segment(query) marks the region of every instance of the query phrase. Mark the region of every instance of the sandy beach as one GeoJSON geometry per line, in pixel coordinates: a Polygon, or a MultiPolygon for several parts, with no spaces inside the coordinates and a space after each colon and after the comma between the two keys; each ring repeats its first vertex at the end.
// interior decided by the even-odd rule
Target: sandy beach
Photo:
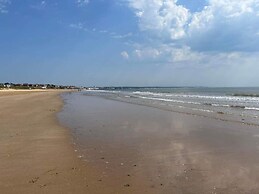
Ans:
{"type": "Polygon", "coordinates": [[[0,0],[0,194],[259,194],[259,6],[259,0],[64,0],[0,0]]]}
{"type": "Polygon", "coordinates": [[[259,193],[259,158],[258,154],[259,136],[259,131],[257,127],[244,125],[196,116],[180,114],[159,109],[106,99],[93,96],[84,96],[79,93],[63,93],[64,105],[60,95],[63,91],[17,92],[0,92],[0,147],[0,192],[5,194],[26,193],[101,193],[184,193],[259,193]]]}
{"type": "Polygon", "coordinates": [[[184,193],[202,194],[211,193],[234,193],[259,193],[258,183],[259,179],[259,131],[258,127],[232,122],[223,121],[199,116],[177,113],[156,108],[107,99],[97,96],[88,96],[77,93],[64,96],[66,103],[63,111],[59,116],[64,124],[70,127],[83,161],[90,167],[98,168],[101,183],[113,187],[113,193],[184,193]]]}
{"type": "Polygon", "coordinates": [[[87,168],[77,156],[74,150],[69,130],[60,126],[56,118],[56,113],[62,108],[63,103],[59,95],[62,91],[0,91],[0,176],[0,193],[5,194],[11,194],[22,193],[26,194],[43,193],[98,193],[105,192],[109,193],[109,188],[104,188],[99,184],[98,179],[94,169],[87,168]]]}

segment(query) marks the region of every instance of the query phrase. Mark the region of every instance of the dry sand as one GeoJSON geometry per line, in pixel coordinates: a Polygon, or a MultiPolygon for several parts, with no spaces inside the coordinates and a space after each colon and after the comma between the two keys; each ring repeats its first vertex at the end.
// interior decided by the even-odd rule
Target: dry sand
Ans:
{"type": "Polygon", "coordinates": [[[99,184],[98,177],[94,170],[87,167],[78,159],[73,147],[69,131],[59,125],[56,119],[56,112],[60,110],[63,104],[59,95],[62,91],[49,91],[45,92],[39,91],[0,91],[0,184],[0,194],[10,194],[53,193],[111,193],[111,188],[99,184]]]}

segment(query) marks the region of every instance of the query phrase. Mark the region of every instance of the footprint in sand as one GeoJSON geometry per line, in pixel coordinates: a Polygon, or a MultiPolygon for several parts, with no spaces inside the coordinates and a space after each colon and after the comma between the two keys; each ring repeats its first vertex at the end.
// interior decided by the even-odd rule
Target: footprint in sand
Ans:
{"type": "Polygon", "coordinates": [[[39,179],[39,177],[37,177],[33,178],[33,179],[28,182],[30,183],[36,183],[39,179]]]}

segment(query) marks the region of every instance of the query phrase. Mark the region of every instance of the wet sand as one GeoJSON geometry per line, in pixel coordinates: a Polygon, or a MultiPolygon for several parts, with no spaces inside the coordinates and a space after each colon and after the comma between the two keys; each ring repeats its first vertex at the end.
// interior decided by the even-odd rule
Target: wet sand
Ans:
{"type": "Polygon", "coordinates": [[[98,182],[99,175],[94,168],[90,168],[83,162],[79,159],[74,151],[74,147],[72,143],[70,131],[65,128],[60,126],[56,117],[56,113],[64,106],[59,94],[64,91],[20,91],[0,91],[0,184],[0,194],[24,194],[47,193],[61,194],[66,193],[111,193],[112,189],[98,182]]]}
{"type": "Polygon", "coordinates": [[[85,96],[78,94],[64,95],[66,104],[63,112],[58,115],[63,124],[71,128],[76,144],[77,153],[89,168],[94,168],[99,176],[98,180],[101,184],[113,189],[111,193],[229,193],[259,193],[259,129],[254,126],[250,126],[237,123],[223,121],[191,115],[187,115],[158,109],[91,96],[85,96]]]}
{"type": "Polygon", "coordinates": [[[137,105],[95,97],[83,96],[75,93],[64,95],[65,103],[64,111],[59,114],[62,124],[68,126],[71,130],[61,126],[56,118],[56,113],[62,109],[63,103],[59,96],[62,91],[32,92],[17,91],[8,93],[0,92],[0,193],[8,194],[19,193],[94,193],[217,193],[259,193],[259,129],[255,127],[196,116],[180,114],[149,107],[137,105]]]}

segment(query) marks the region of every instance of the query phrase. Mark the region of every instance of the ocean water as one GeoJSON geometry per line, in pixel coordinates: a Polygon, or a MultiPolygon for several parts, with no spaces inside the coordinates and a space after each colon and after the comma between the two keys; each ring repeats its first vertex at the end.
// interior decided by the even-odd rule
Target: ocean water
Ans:
{"type": "Polygon", "coordinates": [[[146,87],[107,87],[105,88],[100,88],[96,90],[89,90],[83,91],[83,95],[93,95],[126,102],[154,107],[172,111],[208,117],[223,120],[238,122],[253,125],[259,125],[259,88],[217,88],[195,87],[188,88],[188,87],[146,87]]]}

